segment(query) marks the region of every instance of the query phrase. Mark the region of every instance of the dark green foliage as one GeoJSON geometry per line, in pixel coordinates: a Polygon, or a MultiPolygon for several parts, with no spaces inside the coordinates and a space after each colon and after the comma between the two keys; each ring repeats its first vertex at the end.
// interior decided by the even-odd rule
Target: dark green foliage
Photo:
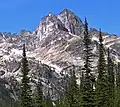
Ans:
{"type": "Polygon", "coordinates": [[[59,99],[55,101],[54,100],[55,106],[56,107],[61,107],[60,100],[59,99]]]}
{"type": "Polygon", "coordinates": [[[107,76],[108,80],[108,94],[109,102],[108,103],[109,107],[114,107],[114,100],[115,96],[114,98],[115,91],[115,87],[114,83],[115,85],[114,71],[114,65],[112,60],[110,56],[110,52],[108,48],[108,55],[107,60],[108,64],[107,62],[108,77],[107,76]]]}
{"type": "Polygon", "coordinates": [[[22,78],[21,91],[21,107],[33,107],[33,105],[31,95],[32,97],[31,92],[32,94],[30,83],[30,77],[28,76],[29,72],[28,63],[26,56],[25,47],[25,43],[23,46],[23,51],[22,66],[21,70],[22,74],[22,78]]]}
{"type": "Polygon", "coordinates": [[[115,94],[115,107],[120,107],[120,62],[118,62],[118,64],[116,72],[116,81],[115,94]]]}
{"type": "Polygon", "coordinates": [[[84,74],[83,70],[80,78],[80,82],[79,93],[79,102],[81,106],[83,102],[82,100],[84,99],[82,97],[84,96],[82,95],[83,93],[84,79],[84,74]]]}
{"type": "Polygon", "coordinates": [[[48,99],[45,99],[44,107],[53,107],[53,104],[51,99],[50,98],[46,98],[48,99]]]}
{"type": "Polygon", "coordinates": [[[85,47],[84,52],[84,56],[85,62],[84,63],[84,67],[87,73],[90,73],[91,72],[91,68],[92,68],[91,62],[94,62],[92,60],[92,56],[93,58],[91,43],[92,45],[91,38],[91,37],[88,31],[88,26],[87,19],[85,19],[85,26],[84,37],[83,41],[84,43],[84,49],[85,47]]]}
{"type": "Polygon", "coordinates": [[[45,79],[46,77],[48,80],[48,84],[47,82],[48,88],[48,93],[47,98],[43,98],[42,85],[40,73],[37,85],[37,86],[34,97],[33,98],[35,99],[32,99],[32,92],[30,84],[29,70],[28,65],[28,61],[26,57],[25,46],[24,44],[23,46],[22,70],[21,68],[22,75],[22,82],[21,86],[20,103],[19,100],[15,102],[13,98],[12,99],[9,90],[7,89],[2,85],[0,85],[0,107],[54,107],[54,103],[56,107],[120,107],[120,63],[119,61],[118,66],[116,71],[116,75],[114,75],[115,66],[110,55],[110,51],[109,48],[107,52],[108,54],[107,59],[107,63],[106,65],[105,55],[105,51],[103,43],[102,44],[103,40],[101,31],[100,29],[99,38],[99,50],[98,71],[98,77],[96,82],[95,78],[92,73],[93,73],[93,66],[92,68],[93,56],[92,50],[91,44],[92,46],[91,36],[89,33],[87,20],[85,18],[84,33],[84,37],[83,41],[84,45],[84,66],[82,70],[82,75],[80,79],[80,89],[76,81],[77,79],[75,73],[75,65],[70,71],[70,78],[69,76],[64,78],[64,80],[69,80],[68,85],[66,81],[65,94],[65,95],[55,101],[52,100],[50,94],[50,89],[49,87],[50,83],[49,79],[51,78],[53,77],[51,73],[52,72],[48,72],[47,71],[45,79]],[[95,89],[93,89],[93,88],[96,84],[95,89]]]}
{"type": "Polygon", "coordinates": [[[80,106],[85,107],[94,107],[94,100],[93,87],[93,83],[92,79],[93,77],[91,73],[92,72],[91,67],[92,69],[92,63],[91,65],[92,61],[92,57],[93,57],[91,45],[92,44],[91,39],[91,37],[88,31],[88,24],[86,18],[85,20],[85,25],[84,38],[83,43],[84,41],[84,49],[85,47],[84,54],[84,61],[85,59],[84,66],[84,71],[83,76],[84,74],[84,80],[81,81],[81,89],[80,89],[81,91],[82,105],[80,106]]]}
{"type": "Polygon", "coordinates": [[[63,107],[62,104],[63,99],[61,102],[61,99],[57,99],[59,100],[54,101],[55,105],[55,107],[61,107],[62,106],[63,107]]]}
{"type": "Polygon", "coordinates": [[[118,62],[118,67],[116,68],[118,68],[116,72],[116,87],[120,87],[120,62],[118,62]]]}
{"type": "Polygon", "coordinates": [[[45,107],[53,107],[53,105],[52,100],[48,99],[46,100],[45,101],[45,107]]]}
{"type": "Polygon", "coordinates": [[[82,104],[81,102],[82,105],[80,106],[85,107],[94,107],[94,93],[92,85],[89,74],[86,74],[85,77],[84,84],[82,88],[83,88],[82,91],[82,95],[81,93],[82,97],[82,104]],[[90,83],[91,83],[91,84],[90,85],[90,83]]]}
{"type": "Polygon", "coordinates": [[[66,94],[65,95],[64,103],[64,107],[79,107],[79,90],[76,80],[77,79],[75,75],[75,71],[73,70],[75,70],[74,66],[72,72],[71,70],[71,75],[69,81],[69,83],[66,94]]]}
{"type": "Polygon", "coordinates": [[[99,43],[100,41],[99,48],[99,53],[98,68],[98,76],[96,86],[96,98],[95,96],[96,100],[95,98],[97,106],[98,107],[109,107],[108,104],[108,85],[107,76],[106,63],[104,55],[105,54],[104,51],[104,47],[102,42],[103,42],[101,31],[100,30],[99,39],[99,43]]]}
{"type": "Polygon", "coordinates": [[[80,90],[82,91],[84,83],[84,72],[82,70],[82,74],[80,80],[80,90]]]}

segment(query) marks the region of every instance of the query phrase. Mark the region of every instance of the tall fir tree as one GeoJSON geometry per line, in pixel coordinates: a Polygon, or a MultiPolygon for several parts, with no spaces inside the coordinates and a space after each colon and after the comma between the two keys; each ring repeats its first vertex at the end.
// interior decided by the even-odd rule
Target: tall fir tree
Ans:
{"type": "Polygon", "coordinates": [[[107,53],[108,53],[107,60],[107,68],[108,78],[107,76],[108,80],[108,96],[109,100],[108,105],[110,107],[114,107],[114,103],[115,93],[115,84],[114,71],[114,64],[110,56],[110,52],[109,47],[107,53]]]}
{"type": "Polygon", "coordinates": [[[72,68],[70,72],[70,77],[68,87],[65,95],[64,106],[65,107],[80,107],[79,104],[79,88],[77,84],[77,80],[76,82],[77,79],[75,73],[75,66],[73,66],[73,70],[72,68]]]}
{"type": "Polygon", "coordinates": [[[96,95],[95,99],[96,101],[97,107],[109,107],[108,104],[108,86],[107,75],[107,71],[105,57],[105,51],[102,41],[103,43],[103,40],[101,31],[100,29],[99,38],[99,43],[100,41],[99,46],[99,52],[98,67],[98,76],[96,86],[96,95]]]}
{"type": "Polygon", "coordinates": [[[81,72],[80,82],[79,93],[79,97],[80,105],[82,105],[82,101],[83,102],[82,100],[82,95],[83,97],[82,93],[83,95],[82,91],[83,93],[84,80],[84,73],[81,69],[81,72]]]}
{"type": "Polygon", "coordinates": [[[58,98],[55,102],[54,100],[55,106],[56,107],[65,107],[64,101],[64,97],[62,98],[58,98]]]}
{"type": "Polygon", "coordinates": [[[116,86],[119,87],[120,87],[120,62],[118,62],[116,75],[116,86]]]}
{"type": "Polygon", "coordinates": [[[91,39],[91,37],[88,30],[88,25],[86,17],[85,19],[85,24],[84,39],[83,41],[84,45],[84,49],[85,47],[84,52],[84,61],[85,59],[84,66],[84,81],[81,81],[82,85],[82,97],[81,95],[82,99],[82,105],[80,106],[85,107],[94,107],[94,95],[93,88],[93,84],[92,77],[93,79],[92,72],[92,61],[93,63],[92,58],[93,56],[91,44],[92,44],[91,39]]]}
{"type": "Polygon", "coordinates": [[[116,79],[116,83],[115,86],[116,84],[115,89],[115,106],[113,107],[120,107],[120,62],[118,62],[116,72],[116,77],[115,75],[116,79]]]}
{"type": "Polygon", "coordinates": [[[22,78],[21,89],[21,107],[33,107],[32,97],[32,93],[30,83],[29,70],[28,65],[28,61],[26,57],[25,44],[23,46],[23,51],[22,66],[21,70],[22,74],[22,78]]]}

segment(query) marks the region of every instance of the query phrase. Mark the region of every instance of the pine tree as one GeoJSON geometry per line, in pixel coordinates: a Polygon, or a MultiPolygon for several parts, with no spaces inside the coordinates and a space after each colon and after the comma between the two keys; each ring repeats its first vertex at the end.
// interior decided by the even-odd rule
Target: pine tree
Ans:
{"type": "Polygon", "coordinates": [[[117,66],[116,73],[116,80],[115,93],[115,107],[120,107],[120,63],[119,61],[117,66]]]}
{"type": "Polygon", "coordinates": [[[60,100],[58,99],[53,103],[55,103],[55,107],[61,107],[60,102],[60,100]]]}
{"type": "Polygon", "coordinates": [[[81,74],[80,81],[79,94],[79,101],[81,106],[82,104],[83,101],[82,100],[83,95],[82,91],[83,93],[84,80],[84,73],[85,72],[81,71],[82,73],[81,74]]]}
{"type": "Polygon", "coordinates": [[[61,98],[57,99],[54,103],[55,103],[55,107],[65,107],[63,98],[61,98]]]}
{"type": "Polygon", "coordinates": [[[108,105],[110,107],[114,107],[114,100],[115,96],[114,98],[115,91],[115,87],[114,82],[115,84],[114,71],[114,65],[112,60],[110,56],[110,52],[108,47],[108,55],[107,60],[107,64],[108,78],[107,76],[108,80],[108,96],[109,100],[108,105]]]}
{"type": "Polygon", "coordinates": [[[64,106],[65,107],[79,107],[79,88],[77,84],[76,79],[77,79],[75,75],[75,68],[74,65],[72,70],[71,68],[70,75],[71,75],[69,80],[69,84],[65,95],[64,106]]]}
{"type": "Polygon", "coordinates": [[[83,43],[84,41],[84,49],[85,47],[84,52],[84,60],[85,58],[84,67],[84,79],[83,83],[81,82],[83,86],[81,87],[82,89],[82,97],[81,95],[82,99],[82,105],[80,106],[85,107],[94,107],[94,101],[93,86],[93,80],[92,82],[93,77],[91,71],[92,73],[92,63],[91,65],[92,61],[92,56],[93,58],[91,43],[92,45],[91,38],[91,37],[88,31],[88,24],[86,18],[85,19],[85,25],[84,38],[83,43]]]}
{"type": "Polygon", "coordinates": [[[25,43],[23,46],[23,51],[22,66],[21,70],[22,74],[22,78],[21,91],[21,107],[33,107],[32,98],[31,99],[32,94],[30,93],[32,93],[30,83],[30,77],[28,76],[29,74],[28,61],[26,57],[25,47],[25,43]]]}
{"type": "Polygon", "coordinates": [[[118,66],[116,74],[116,86],[119,87],[120,87],[120,62],[118,62],[118,66]]]}
{"type": "Polygon", "coordinates": [[[82,74],[80,78],[80,90],[82,91],[84,83],[84,72],[82,70],[82,74]]]}
{"type": "Polygon", "coordinates": [[[108,91],[107,87],[108,89],[107,74],[106,65],[105,56],[105,52],[104,54],[105,50],[104,47],[102,42],[103,42],[101,30],[100,29],[99,38],[99,43],[100,41],[99,46],[99,53],[98,68],[98,76],[96,86],[96,100],[95,98],[97,105],[97,107],[108,107],[108,91]]]}

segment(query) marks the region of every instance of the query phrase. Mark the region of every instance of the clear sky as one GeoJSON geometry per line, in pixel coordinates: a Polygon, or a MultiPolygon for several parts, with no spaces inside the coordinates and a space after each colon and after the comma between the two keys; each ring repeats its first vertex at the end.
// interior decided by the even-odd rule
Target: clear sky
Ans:
{"type": "Polygon", "coordinates": [[[36,28],[40,21],[42,17],[46,15],[50,12],[57,14],[65,8],[69,9],[75,13],[77,15],[83,20],[84,20],[84,17],[87,17],[89,23],[89,27],[93,27],[99,29],[97,28],[102,28],[103,31],[108,32],[112,34],[115,34],[120,35],[120,0],[0,0],[0,31],[5,31],[15,33],[15,32],[19,32],[20,30],[25,29],[32,31],[36,28]]]}

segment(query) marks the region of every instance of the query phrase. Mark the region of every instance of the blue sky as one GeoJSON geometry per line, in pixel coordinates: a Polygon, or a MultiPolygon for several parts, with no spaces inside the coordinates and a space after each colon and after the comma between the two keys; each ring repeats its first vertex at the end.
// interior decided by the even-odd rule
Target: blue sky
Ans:
{"type": "Polygon", "coordinates": [[[0,0],[0,31],[4,31],[11,32],[13,33],[18,32],[22,29],[25,29],[33,31],[36,28],[40,21],[42,17],[46,15],[50,12],[57,14],[65,8],[67,8],[74,12],[77,15],[83,20],[84,20],[84,17],[87,17],[89,23],[89,27],[93,27],[98,29],[101,28],[102,28],[103,31],[108,32],[112,34],[115,34],[120,35],[120,0],[0,0]]]}

